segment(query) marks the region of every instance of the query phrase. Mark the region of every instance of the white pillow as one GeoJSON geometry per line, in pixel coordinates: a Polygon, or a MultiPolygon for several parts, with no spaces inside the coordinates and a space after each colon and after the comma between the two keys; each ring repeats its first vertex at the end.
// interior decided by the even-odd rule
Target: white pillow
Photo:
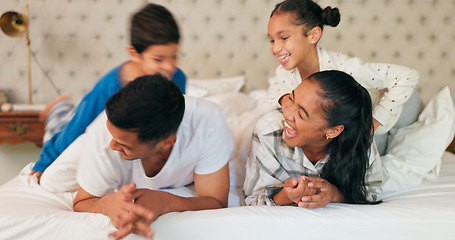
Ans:
{"type": "Polygon", "coordinates": [[[203,96],[210,96],[219,94],[224,93],[238,93],[245,83],[245,76],[238,76],[234,77],[219,78],[207,79],[187,79],[187,95],[193,96],[194,92],[193,90],[197,89],[198,91],[205,90],[207,91],[207,94],[203,96]]]}
{"type": "Polygon", "coordinates": [[[215,95],[207,96],[205,99],[214,103],[220,106],[224,111],[226,118],[232,117],[234,115],[238,116],[246,111],[250,111],[254,109],[256,105],[256,101],[244,93],[239,92],[237,93],[224,93],[215,95]]]}
{"type": "Polygon", "coordinates": [[[202,98],[207,96],[208,94],[208,90],[197,86],[193,84],[187,84],[186,89],[186,95],[194,97],[202,98]]]}
{"type": "Polygon", "coordinates": [[[417,121],[410,125],[399,129],[394,134],[391,130],[392,135],[386,155],[381,158],[386,175],[386,179],[383,183],[383,192],[395,191],[417,185],[424,179],[433,179],[438,176],[441,162],[441,158],[445,150],[453,138],[455,130],[455,108],[447,86],[443,90],[430,100],[420,115],[417,121]]]}

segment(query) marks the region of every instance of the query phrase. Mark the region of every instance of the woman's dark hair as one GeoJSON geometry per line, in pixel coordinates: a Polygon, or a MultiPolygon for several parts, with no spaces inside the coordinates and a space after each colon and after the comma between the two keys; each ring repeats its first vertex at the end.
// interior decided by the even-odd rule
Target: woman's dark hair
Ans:
{"type": "Polygon", "coordinates": [[[132,45],[138,53],[142,53],[147,48],[152,45],[163,45],[171,43],[179,44],[180,35],[178,26],[172,14],[164,7],[160,5],[150,3],[133,15],[131,22],[130,33],[131,34],[130,39],[132,45]]]}
{"type": "Polygon", "coordinates": [[[184,115],[185,103],[184,97],[177,85],[175,83],[160,75],[153,75],[140,77],[130,82],[108,99],[105,106],[108,119],[115,126],[122,129],[138,132],[138,139],[142,142],[152,142],[156,143],[176,133],[184,115]]]}
{"type": "Polygon", "coordinates": [[[320,86],[321,91],[318,96],[321,98],[321,106],[326,115],[328,127],[343,125],[345,129],[329,143],[328,148],[329,161],[324,166],[322,172],[321,177],[338,187],[343,193],[347,203],[372,204],[380,203],[367,200],[367,192],[365,186],[365,178],[366,172],[369,167],[369,154],[372,141],[372,130],[373,126],[372,105],[369,93],[351,76],[341,71],[332,70],[314,73],[304,81],[314,81],[320,86]]]}
{"type": "Polygon", "coordinates": [[[284,12],[290,12],[295,14],[296,18],[294,24],[297,25],[304,25],[304,35],[307,36],[310,30],[317,26],[323,30],[323,26],[327,25],[335,27],[339,24],[340,20],[340,14],[338,8],[333,8],[329,6],[323,10],[319,5],[311,0],[286,0],[282,2],[277,4],[272,12],[270,17],[277,13],[284,12]]]}

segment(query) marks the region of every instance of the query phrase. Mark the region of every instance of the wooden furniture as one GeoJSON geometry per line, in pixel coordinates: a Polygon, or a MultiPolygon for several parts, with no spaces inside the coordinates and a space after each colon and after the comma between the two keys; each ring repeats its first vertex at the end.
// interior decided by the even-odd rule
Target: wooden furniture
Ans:
{"type": "Polygon", "coordinates": [[[451,144],[448,146],[447,151],[454,153],[455,153],[455,136],[451,144]]]}
{"type": "Polygon", "coordinates": [[[36,146],[41,147],[43,142],[44,128],[44,122],[39,119],[39,112],[0,112],[0,143],[18,144],[27,141],[33,142],[36,146]]]}

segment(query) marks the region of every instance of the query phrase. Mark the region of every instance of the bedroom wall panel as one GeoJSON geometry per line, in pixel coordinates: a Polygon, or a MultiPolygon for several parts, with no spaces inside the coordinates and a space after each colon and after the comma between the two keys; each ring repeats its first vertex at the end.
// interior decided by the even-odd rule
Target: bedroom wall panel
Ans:
{"type": "MultiPolygon", "coordinates": [[[[25,3],[29,2],[31,16],[32,66],[33,98],[35,103],[46,103],[61,93],[72,92],[74,102],[81,98],[105,72],[128,58],[125,49],[129,38],[127,33],[130,14],[148,2],[143,0],[1,0],[0,13],[11,10],[24,12],[25,3]],[[55,83],[56,91],[49,78],[55,83]]],[[[332,50],[359,57],[367,61],[396,63],[416,68],[422,76],[417,90],[426,102],[444,86],[455,83],[455,19],[453,15],[455,5],[453,0],[319,0],[321,7],[329,5],[339,7],[343,18],[337,28],[326,27],[321,45],[332,50]]],[[[245,75],[247,80],[245,91],[267,87],[267,77],[273,76],[277,63],[269,52],[267,33],[267,23],[270,12],[278,0],[160,0],[155,2],[165,5],[173,12],[179,23],[182,33],[180,66],[190,78],[209,78],[245,75]]],[[[0,33],[0,90],[8,92],[14,102],[26,102],[28,98],[27,83],[26,46],[23,38],[12,38],[0,33]]]]}

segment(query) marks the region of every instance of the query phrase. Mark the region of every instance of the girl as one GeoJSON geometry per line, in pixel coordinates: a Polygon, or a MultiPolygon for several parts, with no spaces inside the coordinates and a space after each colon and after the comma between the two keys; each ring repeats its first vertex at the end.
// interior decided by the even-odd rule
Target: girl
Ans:
{"type": "Polygon", "coordinates": [[[414,70],[406,67],[389,64],[365,63],[360,58],[351,58],[342,54],[328,51],[317,45],[321,37],[324,25],[337,26],[340,21],[340,14],[337,8],[326,7],[323,11],[320,6],[311,0],[286,0],[276,5],[275,9],[272,11],[268,26],[268,34],[270,41],[270,50],[281,65],[276,69],[276,77],[271,82],[269,90],[274,100],[273,107],[277,107],[277,101],[282,105],[288,104],[288,98],[282,98],[283,94],[288,93],[299,85],[301,81],[316,72],[327,70],[339,70],[347,73],[372,93],[383,92],[379,100],[373,101],[373,123],[375,134],[385,133],[395,124],[402,110],[402,106],[411,96],[419,78],[418,73],[414,70]]]}

